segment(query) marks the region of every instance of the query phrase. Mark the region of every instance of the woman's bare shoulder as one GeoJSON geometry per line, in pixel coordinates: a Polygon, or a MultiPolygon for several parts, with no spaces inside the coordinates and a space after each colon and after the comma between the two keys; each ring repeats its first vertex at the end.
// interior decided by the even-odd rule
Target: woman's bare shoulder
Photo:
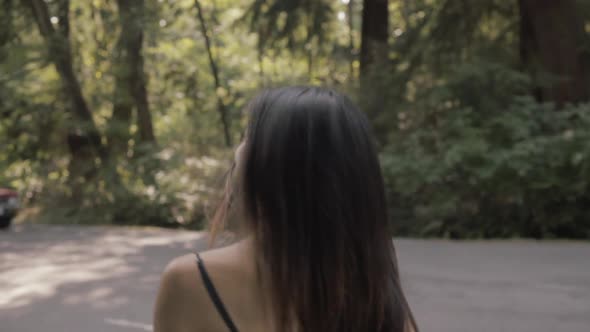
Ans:
{"type": "MultiPolygon", "coordinates": [[[[223,323],[211,302],[209,295],[203,283],[202,276],[198,268],[197,261],[195,254],[187,254],[173,259],[167,266],[163,272],[154,317],[154,332],[167,331],[223,330],[223,323]]],[[[241,264],[245,251],[244,244],[239,243],[229,246],[200,253],[201,258],[209,275],[222,299],[233,302],[233,295],[239,290],[234,288],[236,279],[244,279],[250,269],[245,264],[241,264]]]]}
{"type": "Polygon", "coordinates": [[[154,332],[167,331],[171,331],[186,332],[198,330],[213,330],[218,323],[212,319],[215,315],[206,290],[203,285],[202,278],[197,266],[195,254],[188,254],[173,259],[166,267],[162,275],[154,316],[154,332]]]}
{"type": "MultiPolygon", "coordinates": [[[[242,241],[225,247],[209,250],[199,253],[202,260],[208,273],[218,274],[221,272],[229,272],[226,270],[243,271],[246,265],[241,264],[248,255],[248,246],[246,242],[242,241]]],[[[167,266],[164,271],[162,278],[162,282],[168,281],[172,282],[179,287],[183,287],[197,291],[205,291],[204,287],[194,287],[197,286],[202,286],[202,280],[198,267],[196,255],[193,253],[174,258],[167,266]]]]}
{"type": "Polygon", "coordinates": [[[250,241],[246,239],[223,247],[204,251],[200,255],[208,273],[212,278],[217,287],[218,283],[220,288],[226,288],[225,282],[231,282],[235,279],[243,280],[253,276],[255,270],[253,262],[253,254],[250,241]]]}

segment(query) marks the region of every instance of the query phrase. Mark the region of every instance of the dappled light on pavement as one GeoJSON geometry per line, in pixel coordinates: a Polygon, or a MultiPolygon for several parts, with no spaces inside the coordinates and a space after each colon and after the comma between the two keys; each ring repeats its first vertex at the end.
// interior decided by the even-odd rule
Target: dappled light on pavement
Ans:
{"type": "Polygon", "coordinates": [[[197,249],[202,250],[206,244],[202,233],[142,228],[39,226],[19,226],[11,231],[0,233],[0,320],[3,326],[0,330],[9,332],[41,330],[42,326],[45,331],[108,331],[145,330],[151,327],[151,310],[161,273],[168,261],[174,257],[197,249]]]}

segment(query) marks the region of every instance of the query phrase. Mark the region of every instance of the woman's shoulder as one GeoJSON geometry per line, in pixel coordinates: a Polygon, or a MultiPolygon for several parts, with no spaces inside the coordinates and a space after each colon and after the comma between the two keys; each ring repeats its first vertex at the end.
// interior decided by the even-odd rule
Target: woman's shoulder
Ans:
{"type": "Polygon", "coordinates": [[[206,318],[209,310],[206,301],[206,291],[202,285],[202,280],[197,267],[194,254],[188,254],[173,259],[166,267],[162,275],[154,316],[154,331],[187,331],[196,329],[202,329],[209,326],[206,318]]]}
{"type": "MultiPolygon", "coordinates": [[[[198,254],[202,261],[208,273],[213,274],[226,274],[226,272],[246,273],[251,270],[249,265],[243,263],[250,258],[248,254],[248,244],[244,241],[224,247],[205,251],[198,254]]],[[[178,285],[192,288],[195,284],[195,278],[201,280],[202,278],[198,268],[197,259],[197,254],[189,253],[175,258],[169,262],[164,271],[163,276],[163,282],[168,279],[173,282],[178,283],[178,285]]]]}
{"type": "MultiPolygon", "coordinates": [[[[223,324],[211,301],[209,294],[203,283],[203,277],[197,265],[197,259],[195,254],[187,254],[173,259],[167,266],[163,273],[156,308],[154,325],[156,332],[160,331],[175,330],[184,331],[184,326],[190,326],[191,330],[200,329],[215,330],[219,328],[223,329],[223,324]]],[[[243,252],[242,245],[236,244],[227,247],[211,250],[199,254],[209,276],[222,300],[232,303],[234,297],[236,280],[242,279],[248,275],[248,268],[241,264],[243,252]]]]}

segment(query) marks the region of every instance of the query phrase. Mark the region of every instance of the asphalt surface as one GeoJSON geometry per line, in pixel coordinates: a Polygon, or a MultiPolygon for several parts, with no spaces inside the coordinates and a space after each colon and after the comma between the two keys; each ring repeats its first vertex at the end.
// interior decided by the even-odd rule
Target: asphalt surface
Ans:
{"type": "MultiPolygon", "coordinates": [[[[167,230],[97,227],[53,226],[18,226],[7,232],[0,232],[0,332],[69,332],[151,331],[152,310],[161,272],[169,260],[190,251],[206,249],[206,242],[202,233],[167,230]]],[[[574,242],[495,241],[489,242],[462,242],[411,240],[396,240],[403,283],[421,330],[441,332],[502,332],[590,332],[590,243],[574,242]]]]}

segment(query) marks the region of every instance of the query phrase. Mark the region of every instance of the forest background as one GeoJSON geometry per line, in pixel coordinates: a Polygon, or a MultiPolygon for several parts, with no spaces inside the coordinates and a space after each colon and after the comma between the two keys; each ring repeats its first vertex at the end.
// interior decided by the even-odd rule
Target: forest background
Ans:
{"type": "Polygon", "coordinates": [[[590,0],[191,0],[0,0],[0,185],[14,188],[21,194],[23,219],[54,223],[149,225],[168,227],[203,228],[215,207],[232,152],[246,124],[245,103],[263,88],[298,84],[329,86],[349,94],[371,118],[377,136],[389,203],[392,232],[399,236],[466,238],[516,237],[590,239],[590,0]]]}

